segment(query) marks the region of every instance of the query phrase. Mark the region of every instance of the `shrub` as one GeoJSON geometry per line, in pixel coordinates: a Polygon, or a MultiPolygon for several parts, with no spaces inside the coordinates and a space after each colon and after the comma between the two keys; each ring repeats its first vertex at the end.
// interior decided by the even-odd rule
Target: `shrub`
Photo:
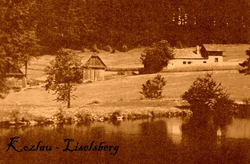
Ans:
{"type": "Polygon", "coordinates": [[[110,45],[107,45],[102,48],[103,50],[108,52],[112,52],[113,49],[112,48],[110,45]]]}
{"type": "Polygon", "coordinates": [[[91,51],[94,52],[99,53],[100,52],[99,49],[98,49],[96,44],[95,43],[92,47],[91,51]]]}
{"type": "Polygon", "coordinates": [[[21,91],[22,88],[18,86],[15,86],[11,88],[15,91],[13,92],[17,92],[21,91]]]}
{"type": "Polygon", "coordinates": [[[243,74],[248,75],[250,74],[250,48],[249,50],[246,50],[246,55],[248,55],[249,57],[243,62],[238,64],[241,66],[242,67],[244,67],[238,71],[241,73],[245,73],[243,74]]]}
{"type": "Polygon", "coordinates": [[[145,96],[145,98],[149,98],[149,99],[153,98],[157,98],[158,99],[162,97],[162,92],[164,85],[165,87],[166,82],[164,78],[162,77],[160,76],[162,75],[158,75],[152,80],[147,80],[145,84],[142,85],[142,92],[139,92],[145,96]]]}
{"type": "Polygon", "coordinates": [[[182,96],[182,99],[187,101],[190,105],[194,115],[198,115],[199,116],[204,115],[208,115],[212,114],[216,117],[221,118],[228,115],[232,106],[233,106],[233,102],[229,97],[229,96],[224,90],[221,84],[216,82],[212,79],[212,74],[205,74],[207,75],[203,78],[198,77],[193,83],[189,89],[189,90],[185,92],[182,96]]]}
{"type": "Polygon", "coordinates": [[[163,68],[164,67],[168,65],[168,61],[173,57],[173,50],[170,46],[170,45],[167,41],[163,40],[163,41],[154,44],[150,47],[146,48],[141,56],[142,64],[143,62],[144,68],[143,73],[155,73],[161,71],[163,68]]]}
{"type": "Polygon", "coordinates": [[[122,45],[121,51],[124,52],[128,52],[128,49],[127,45],[123,44],[125,45],[122,45]]]}

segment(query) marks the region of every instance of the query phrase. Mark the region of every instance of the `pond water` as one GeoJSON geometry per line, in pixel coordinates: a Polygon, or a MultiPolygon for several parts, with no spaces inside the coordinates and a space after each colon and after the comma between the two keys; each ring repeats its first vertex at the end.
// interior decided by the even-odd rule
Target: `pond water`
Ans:
{"type": "Polygon", "coordinates": [[[160,119],[129,120],[118,122],[95,122],[87,124],[63,125],[48,125],[28,127],[22,127],[0,128],[0,163],[71,163],[144,163],[148,163],[152,164],[157,163],[214,163],[241,163],[250,163],[250,119],[244,119],[234,118],[231,124],[225,129],[219,130],[215,132],[208,128],[192,127],[186,126],[187,120],[180,118],[158,118],[160,119]]]}

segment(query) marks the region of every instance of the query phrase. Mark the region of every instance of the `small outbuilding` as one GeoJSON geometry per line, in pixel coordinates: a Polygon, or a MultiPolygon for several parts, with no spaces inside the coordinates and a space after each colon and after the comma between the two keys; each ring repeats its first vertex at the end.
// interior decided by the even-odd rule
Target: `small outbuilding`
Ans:
{"type": "Polygon", "coordinates": [[[10,64],[9,63],[7,67],[7,71],[5,75],[5,76],[7,80],[7,85],[8,83],[9,87],[14,88],[26,88],[27,86],[27,80],[25,75],[19,68],[14,66],[10,64]]]}
{"type": "Polygon", "coordinates": [[[93,55],[88,55],[84,57],[83,56],[82,63],[83,77],[83,81],[100,81],[104,80],[104,75],[106,68],[106,66],[99,56],[96,54],[91,54],[93,55]]]}

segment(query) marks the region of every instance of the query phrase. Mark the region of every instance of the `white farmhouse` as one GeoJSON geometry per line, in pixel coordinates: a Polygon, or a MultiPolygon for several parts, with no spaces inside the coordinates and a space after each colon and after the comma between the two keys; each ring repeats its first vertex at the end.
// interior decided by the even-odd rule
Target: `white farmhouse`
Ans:
{"type": "Polygon", "coordinates": [[[197,46],[195,50],[193,48],[183,49],[174,49],[174,58],[169,61],[168,68],[182,67],[186,66],[199,65],[207,65],[211,64],[222,63],[223,61],[223,50],[221,50],[219,45],[213,44],[204,44],[201,46],[197,46]]]}

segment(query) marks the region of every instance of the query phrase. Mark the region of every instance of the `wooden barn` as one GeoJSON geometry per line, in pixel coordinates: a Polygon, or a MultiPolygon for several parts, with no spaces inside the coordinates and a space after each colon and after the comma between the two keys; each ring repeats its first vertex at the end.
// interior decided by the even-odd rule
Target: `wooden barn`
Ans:
{"type": "Polygon", "coordinates": [[[84,57],[82,60],[83,79],[83,81],[100,81],[104,80],[104,74],[106,67],[106,66],[99,56],[96,54],[92,54],[94,55],[89,55],[84,57]]]}
{"type": "Polygon", "coordinates": [[[8,83],[9,87],[14,88],[26,88],[27,86],[27,80],[25,74],[18,68],[10,64],[8,64],[7,69],[7,71],[5,75],[8,83]]]}

